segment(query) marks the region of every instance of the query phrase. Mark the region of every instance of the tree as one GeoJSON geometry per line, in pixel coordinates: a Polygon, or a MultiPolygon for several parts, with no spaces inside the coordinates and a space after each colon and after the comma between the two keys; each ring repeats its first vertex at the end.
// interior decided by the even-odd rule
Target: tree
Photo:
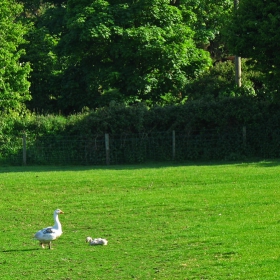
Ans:
{"type": "Polygon", "coordinates": [[[26,37],[30,43],[23,46],[26,50],[26,54],[23,56],[25,60],[29,61],[32,67],[32,71],[29,80],[31,84],[30,91],[32,98],[30,101],[26,102],[27,107],[32,110],[53,112],[57,112],[56,107],[56,101],[55,96],[60,87],[59,73],[60,68],[58,64],[58,59],[54,51],[54,49],[57,44],[58,38],[50,34],[48,29],[44,27],[39,27],[38,25],[30,29],[26,37]]]}
{"type": "Polygon", "coordinates": [[[58,112],[60,108],[57,108],[57,92],[59,92],[61,82],[60,77],[61,66],[55,50],[57,44],[60,38],[60,35],[63,30],[63,23],[65,11],[62,1],[24,0],[25,9],[24,20],[31,23],[31,27],[26,35],[27,41],[24,47],[26,51],[24,57],[25,61],[29,61],[32,67],[32,71],[29,80],[31,84],[30,91],[33,99],[25,104],[29,109],[48,112],[58,112]]]}
{"type": "Polygon", "coordinates": [[[168,94],[178,96],[187,83],[194,77],[209,67],[210,61],[208,53],[196,47],[194,40],[195,33],[189,28],[190,22],[185,22],[184,13],[178,7],[171,5],[169,0],[107,1],[103,0],[91,1],[69,0],[67,4],[67,12],[66,17],[67,21],[66,30],[60,42],[60,55],[64,57],[65,68],[63,78],[63,86],[61,99],[65,103],[80,110],[82,106],[94,107],[99,105],[109,89],[115,89],[120,93],[119,97],[127,101],[146,100],[153,102],[160,102],[163,95],[168,94]]]}
{"type": "Polygon", "coordinates": [[[218,60],[223,57],[228,55],[228,51],[225,46],[221,33],[225,24],[232,13],[233,9],[233,0],[174,0],[175,4],[184,11],[187,11],[186,15],[194,20],[192,22],[191,28],[195,33],[194,39],[197,45],[198,46],[208,50],[210,53],[213,60],[218,60]]]}
{"type": "Polygon", "coordinates": [[[280,7],[278,1],[270,0],[263,1],[261,0],[243,0],[239,2],[239,7],[234,14],[230,23],[227,27],[227,37],[228,45],[232,52],[242,57],[250,58],[255,70],[260,70],[266,77],[267,84],[279,91],[279,84],[278,80],[280,72],[280,59],[279,52],[280,30],[280,7]]]}
{"type": "Polygon", "coordinates": [[[20,48],[20,45],[24,43],[24,34],[26,33],[26,29],[18,19],[18,17],[22,11],[22,6],[13,1],[2,0],[0,4],[0,78],[0,108],[3,110],[20,109],[24,102],[30,99],[31,97],[29,93],[29,83],[27,79],[30,72],[30,65],[24,61],[20,60],[25,51],[20,48]]]}

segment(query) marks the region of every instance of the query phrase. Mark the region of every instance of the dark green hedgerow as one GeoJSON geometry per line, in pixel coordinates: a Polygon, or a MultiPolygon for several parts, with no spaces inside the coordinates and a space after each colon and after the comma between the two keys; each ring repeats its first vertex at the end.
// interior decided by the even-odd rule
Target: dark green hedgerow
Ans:
{"type": "Polygon", "coordinates": [[[22,161],[22,135],[26,134],[28,139],[29,157],[29,162],[40,163],[56,163],[63,158],[65,163],[104,163],[104,134],[109,133],[111,141],[112,163],[141,162],[148,160],[164,160],[171,159],[171,137],[172,131],[176,132],[177,145],[176,158],[184,160],[189,159],[210,159],[239,158],[243,156],[256,157],[280,157],[280,135],[279,131],[280,115],[279,104],[259,100],[255,97],[241,97],[237,98],[225,98],[218,101],[192,101],[182,105],[147,108],[143,103],[128,107],[121,104],[111,104],[111,106],[92,111],[77,114],[66,117],[57,115],[35,115],[27,112],[23,115],[0,115],[0,154],[2,160],[8,160],[17,163],[22,161]],[[246,126],[246,135],[242,134],[242,128],[246,126]],[[58,145],[63,140],[63,148],[58,145]]]}

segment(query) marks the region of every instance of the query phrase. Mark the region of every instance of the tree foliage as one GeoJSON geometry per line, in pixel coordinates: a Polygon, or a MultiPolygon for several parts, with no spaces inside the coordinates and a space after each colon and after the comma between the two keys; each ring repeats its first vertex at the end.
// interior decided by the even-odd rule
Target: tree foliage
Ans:
{"type": "Polygon", "coordinates": [[[166,105],[172,103],[179,103],[207,97],[217,98],[225,96],[237,96],[250,94],[266,96],[270,87],[278,89],[277,77],[279,60],[277,54],[278,26],[277,9],[273,1],[240,1],[238,13],[232,15],[234,0],[93,0],[21,0],[24,6],[23,22],[28,29],[24,46],[26,53],[20,60],[30,62],[33,70],[29,78],[32,101],[25,102],[29,108],[41,111],[70,113],[80,111],[84,108],[99,108],[108,105],[112,100],[129,104],[145,100],[148,104],[166,105]],[[244,87],[240,90],[235,87],[234,80],[233,64],[215,63],[237,53],[244,57],[252,58],[255,68],[243,67],[243,74],[242,78],[244,87]],[[262,73],[267,76],[264,82],[262,73]]]}
{"type": "Polygon", "coordinates": [[[174,6],[170,5],[170,1],[155,0],[151,1],[144,0],[138,1],[87,1],[69,0],[67,6],[67,29],[60,43],[61,51],[65,56],[66,66],[64,78],[64,99],[71,98],[75,105],[92,107],[98,105],[98,100],[111,88],[118,90],[123,99],[134,101],[139,100],[148,100],[154,102],[160,101],[163,94],[168,93],[178,95],[191,78],[209,67],[210,61],[208,53],[196,47],[193,39],[195,34],[184,20],[181,10],[174,6]],[[81,92],[78,99],[72,96],[77,96],[77,92],[81,92]]]}
{"type": "Polygon", "coordinates": [[[33,28],[29,30],[27,38],[30,43],[25,45],[26,52],[25,59],[31,63],[33,70],[30,77],[32,98],[27,104],[30,109],[35,109],[54,112],[60,111],[67,113],[81,110],[85,107],[95,108],[107,105],[113,100],[131,103],[144,100],[151,104],[181,103],[185,87],[197,79],[211,68],[210,54],[213,60],[224,55],[224,46],[219,33],[232,7],[232,3],[228,0],[211,1],[201,0],[156,0],[150,1],[144,0],[134,1],[122,0],[118,1],[100,0],[96,1],[58,0],[22,0],[25,7],[25,19],[32,22],[33,28]]]}
{"type": "Polygon", "coordinates": [[[227,35],[226,40],[233,53],[240,55],[242,57],[251,58],[256,70],[259,70],[265,74],[269,84],[271,84],[274,88],[279,90],[278,79],[280,72],[280,59],[279,52],[280,30],[280,7],[278,1],[270,0],[263,1],[261,0],[243,0],[239,2],[239,6],[227,27],[227,35]]]}
{"type": "Polygon", "coordinates": [[[32,95],[32,99],[26,103],[27,107],[32,110],[48,112],[58,112],[56,96],[60,89],[60,79],[59,75],[61,71],[61,64],[55,50],[57,44],[60,39],[63,29],[63,25],[65,10],[65,1],[55,0],[22,0],[24,7],[24,13],[22,13],[21,17],[25,24],[29,26],[27,34],[25,35],[26,43],[22,46],[25,50],[24,60],[31,62],[32,70],[29,80],[31,84],[30,91],[32,95]]]}
{"type": "Polygon", "coordinates": [[[0,4],[0,106],[2,110],[20,109],[24,102],[30,99],[31,97],[29,93],[29,83],[27,79],[30,72],[30,67],[29,63],[25,61],[21,61],[21,58],[24,53],[20,46],[24,41],[24,34],[26,33],[26,29],[19,20],[18,17],[22,10],[22,6],[13,1],[3,0],[0,4]]]}

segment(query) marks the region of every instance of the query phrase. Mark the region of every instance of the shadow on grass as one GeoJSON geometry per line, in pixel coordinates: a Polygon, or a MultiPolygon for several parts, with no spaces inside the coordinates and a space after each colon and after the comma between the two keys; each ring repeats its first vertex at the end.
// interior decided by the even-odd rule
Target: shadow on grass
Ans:
{"type": "Polygon", "coordinates": [[[169,167],[192,166],[205,166],[234,165],[238,165],[247,166],[252,164],[258,167],[274,167],[280,165],[280,159],[267,160],[255,159],[250,160],[242,161],[182,161],[154,162],[150,162],[138,164],[110,165],[53,165],[46,165],[14,166],[0,165],[0,173],[19,172],[52,172],[75,171],[101,170],[124,170],[147,169],[157,169],[169,167]]]}
{"type": "Polygon", "coordinates": [[[31,249],[14,249],[4,250],[0,251],[1,252],[5,253],[14,252],[23,252],[27,251],[25,252],[34,251],[40,250],[40,248],[33,248],[31,249]]]}

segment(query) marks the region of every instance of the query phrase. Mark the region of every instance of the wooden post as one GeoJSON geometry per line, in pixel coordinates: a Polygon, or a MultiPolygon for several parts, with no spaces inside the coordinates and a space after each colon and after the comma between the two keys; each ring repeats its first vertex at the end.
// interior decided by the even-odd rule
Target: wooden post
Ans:
{"type": "Polygon", "coordinates": [[[24,132],[22,140],[23,146],[23,165],[26,165],[26,135],[24,132]]]}
{"type": "Polygon", "coordinates": [[[106,133],[105,136],[105,143],[106,159],[106,164],[109,165],[110,165],[110,156],[109,141],[109,134],[106,133]]]}
{"type": "Polygon", "coordinates": [[[241,57],[237,56],[235,56],[235,81],[237,86],[240,87],[241,87],[241,83],[242,85],[241,80],[241,57]]]}
{"type": "Polygon", "coordinates": [[[175,160],[176,150],[176,143],[175,132],[173,129],[172,134],[172,159],[175,160]]]}
{"type": "Polygon", "coordinates": [[[246,133],[247,135],[246,130],[246,126],[243,126],[243,146],[246,147],[246,133]]]}

